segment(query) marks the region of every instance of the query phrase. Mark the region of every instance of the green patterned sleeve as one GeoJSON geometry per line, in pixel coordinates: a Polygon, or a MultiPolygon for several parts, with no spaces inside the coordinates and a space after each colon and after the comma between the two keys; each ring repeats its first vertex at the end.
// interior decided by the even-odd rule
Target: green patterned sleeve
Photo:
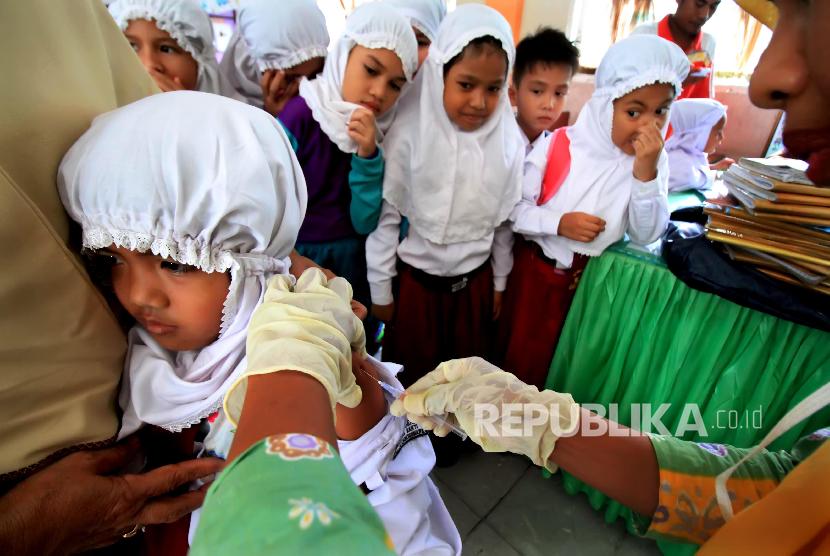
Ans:
{"type": "Polygon", "coordinates": [[[289,434],[270,437],[254,445],[225,469],[211,487],[205,499],[198,528],[190,552],[194,556],[225,554],[263,555],[282,554],[341,554],[394,555],[393,545],[380,520],[362,493],[352,481],[335,450],[324,441],[308,434],[289,434]]]}
{"type": "MultiPolygon", "coordinates": [[[[658,462],[660,483],[658,504],[655,514],[649,517],[632,514],[632,525],[640,534],[660,540],[678,541],[699,544],[706,542],[725,523],[715,495],[715,480],[718,475],[736,463],[751,450],[721,444],[686,441],[672,437],[653,435],[651,440],[658,462]]],[[[799,462],[807,457],[830,436],[830,429],[822,429],[800,440],[791,451],[763,451],[737,468],[726,484],[735,514],[741,512],[771,492],[799,462]]]]}

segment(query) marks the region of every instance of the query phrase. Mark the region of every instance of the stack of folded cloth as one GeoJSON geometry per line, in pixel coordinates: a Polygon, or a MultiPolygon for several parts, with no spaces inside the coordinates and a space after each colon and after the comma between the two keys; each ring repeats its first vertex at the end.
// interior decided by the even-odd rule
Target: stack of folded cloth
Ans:
{"type": "Polygon", "coordinates": [[[726,203],[707,204],[704,210],[708,216],[706,234],[709,239],[724,243],[732,259],[753,265],[761,272],[776,279],[830,295],[830,187],[815,186],[805,175],[806,164],[800,161],[778,157],[766,159],[743,158],[723,175],[723,181],[731,195],[726,203]]]}

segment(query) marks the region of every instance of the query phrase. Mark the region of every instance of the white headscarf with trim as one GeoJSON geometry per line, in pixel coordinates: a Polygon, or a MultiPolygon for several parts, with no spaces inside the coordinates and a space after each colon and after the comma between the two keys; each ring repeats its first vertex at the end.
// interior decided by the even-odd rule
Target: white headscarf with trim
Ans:
{"type": "Polygon", "coordinates": [[[399,12],[410,20],[411,25],[423,33],[431,42],[435,42],[440,24],[447,15],[446,0],[383,0],[387,3],[395,7],[399,12]]]}
{"type": "Polygon", "coordinates": [[[329,41],[329,36],[324,15],[313,0],[247,0],[242,2],[238,17],[238,28],[231,38],[219,68],[233,87],[250,104],[262,108],[263,102],[260,80],[261,73],[269,69],[284,70],[318,57],[326,58],[329,41]]]}
{"type": "MultiPolygon", "coordinates": [[[[327,59],[322,73],[313,80],[303,79],[300,84],[299,92],[308,104],[314,119],[329,138],[345,153],[356,153],[358,144],[347,134],[347,125],[354,110],[360,106],[342,99],[343,80],[350,53],[354,46],[359,45],[369,49],[387,49],[396,53],[401,61],[406,79],[410,82],[417,69],[417,43],[409,21],[397,12],[395,8],[383,2],[373,2],[359,6],[348,18],[343,36],[338,40],[327,59]]],[[[389,111],[376,119],[379,143],[382,139],[395,117],[396,109],[394,105],[389,111]]]]}
{"type": "Polygon", "coordinates": [[[207,272],[229,272],[230,286],[224,306],[219,337],[200,351],[172,352],[161,347],[147,331],[137,324],[129,333],[129,346],[120,401],[125,413],[119,437],[125,437],[146,422],[176,432],[194,424],[220,408],[225,391],[246,368],[245,353],[246,331],[252,313],[263,297],[269,276],[288,272],[289,256],[305,213],[307,194],[303,174],[288,140],[277,120],[259,109],[215,95],[187,90],[152,96],[100,116],[66,154],[59,169],[58,184],[62,200],[70,216],[82,226],[84,247],[94,249],[115,246],[165,257],[207,272]]]}
{"type": "Polygon", "coordinates": [[[193,57],[198,66],[197,90],[204,92],[217,94],[238,100],[243,100],[233,89],[230,84],[220,73],[213,42],[214,36],[210,18],[201,8],[197,0],[116,0],[109,4],[108,9],[122,31],[126,31],[130,21],[138,19],[153,20],[159,29],[168,33],[178,44],[183,49],[193,57]]]}
{"type": "Polygon", "coordinates": [[[494,9],[479,4],[465,4],[447,16],[411,89],[401,102],[395,124],[384,141],[385,159],[384,198],[406,217],[421,236],[435,243],[444,244],[478,240],[484,237],[505,221],[520,198],[524,150],[522,135],[508,100],[506,79],[495,111],[479,129],[469,132],[461,131],[449,118],[443,105],[444,83],[444,66],[474,39],[490,35],[500,41],[508,59],[508,75],[515,53],[511,28],[506,20],[494,9]]]}
{"type": "MultiPolygon", "coordinates": [[[[682,83],[689,71],[689,60],[678,46],[655,35],[633,35],[613,45],[604,56],[596,72],[596,90],[580,112],[576,122],[566,131],[570,140],[570,171],[557,192],[544,207],[554,213],[560,215],[571,212],[583,212],[600,217],[606,222],[606,229],[591,242],[585,243],[557,236],[554,241],[547,242],[547,247],[557,261],[567,266],[573,262],[573,252],[596,257],[612,244],[623,238],[628,226],[628,205],[632,195],[634,157],[625,153],[612,142],[612,132],[614,101],[637,89],[654,84],[668,84],[672,86],[675,98],[682,91],[682,83]]],[[[660,153],[656,179],[663,195],[667,195],[668,164],[665,152],[660,153]]],[[[548,149],[535,149],[527,160],[544,171],[548,149]]]]}
{"type": "Polygon", "coordinates": [[[673,134],[668,140],[665,147],[668,156],[670,172],[669,191],[679,191],[691,189],[705,189],[712,185],[713,173],[709,168],[708,155],[704,151],[713,127],[725,116],[728,108],[715,99],[688,98],[679,100],[672,105],[670,121],[672,126],[673,134]]]}

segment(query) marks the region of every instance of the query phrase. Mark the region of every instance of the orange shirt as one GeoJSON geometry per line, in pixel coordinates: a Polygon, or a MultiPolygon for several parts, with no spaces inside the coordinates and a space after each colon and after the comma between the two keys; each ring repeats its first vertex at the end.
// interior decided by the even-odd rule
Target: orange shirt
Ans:
{"type": "MultiPolygon", "coordinates": [[[[682,92],[679,98],[712,98],[712,81],[714,72],[713,63],[708,54],[703,48],[702,41],[703,32],[699,32],[689,49],[685,51],[692,65],[692,72],[708,69],[709,73],[702,79],[693,84],[684,87],[682,92]]],[[[669,24],[669,16],[667,15],[658,23],[657,30],[658,36],[677,44],[671,32],[669,24]]]]}

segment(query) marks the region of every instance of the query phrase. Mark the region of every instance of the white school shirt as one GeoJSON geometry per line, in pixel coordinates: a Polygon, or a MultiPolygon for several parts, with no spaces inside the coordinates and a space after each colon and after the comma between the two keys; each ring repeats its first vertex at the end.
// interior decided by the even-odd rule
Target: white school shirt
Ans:
{"type": "Polygon", "coordinates": [[[521,134],[525,148],[525,158],[526,156],[525,166],[526,168],[527,162],[527,158],[534,149],[536,145],[545,141],[551,134],[551,132],[547,130],[543,130],[543,131],[535,140],[531,142],[523,131],[521,134]]]}
{"type": "MultiPolygon", "coordinates": [[[[543,205],[537,206],[541,190],[545,167],[526,161],[522,197],[510,216],[513,232],[522,234],[524,238],[535,243],[541,247],[546,257],[557,261],[557,268],[570,268],[574,253],[564,245],[558,234],[559,223],[564,213],[557,213],[550,209],[550,200],[543,205]],[[567,261],[560,262],[564,249],[570,254],[567,261]]],[[[627,206],[628,218],[627,232],[633,242],[645,245],[657,240],[665,229],[668,221],[668,206],[666,197],[661,194],[658,178],[648,182],[640,182],[632,175],[632,195],[627,206]]],[[[542,141],[537,141],[532,152],[533,158],[539,160],[539,155],[543,155],[545,160],[552,138],[551,134],[542,141]]],[[[658,173],[668,171],[664,165],[658,168],[658,173]]]]}
{"type": "Polygon", "coordinates": [[[462,275],[474,270],[483,264],[492,256],[491,264],[493,269],[495,291],[504,291],[513,263],[513,236],[508,222],[504,223],[492,232],[475,241],[441,244],[434,243],[420,236],[413,226],[409,226],[406,238],[400,241],[401,214],[392,205],[384,200],[377,229],[369,235],[366,242],[367,273],[373,304],[382,305],[393,304],[392,281],[396,274],[396,261],[398,257],[407,264],[431,275],[445,277],[462,275]]]}

